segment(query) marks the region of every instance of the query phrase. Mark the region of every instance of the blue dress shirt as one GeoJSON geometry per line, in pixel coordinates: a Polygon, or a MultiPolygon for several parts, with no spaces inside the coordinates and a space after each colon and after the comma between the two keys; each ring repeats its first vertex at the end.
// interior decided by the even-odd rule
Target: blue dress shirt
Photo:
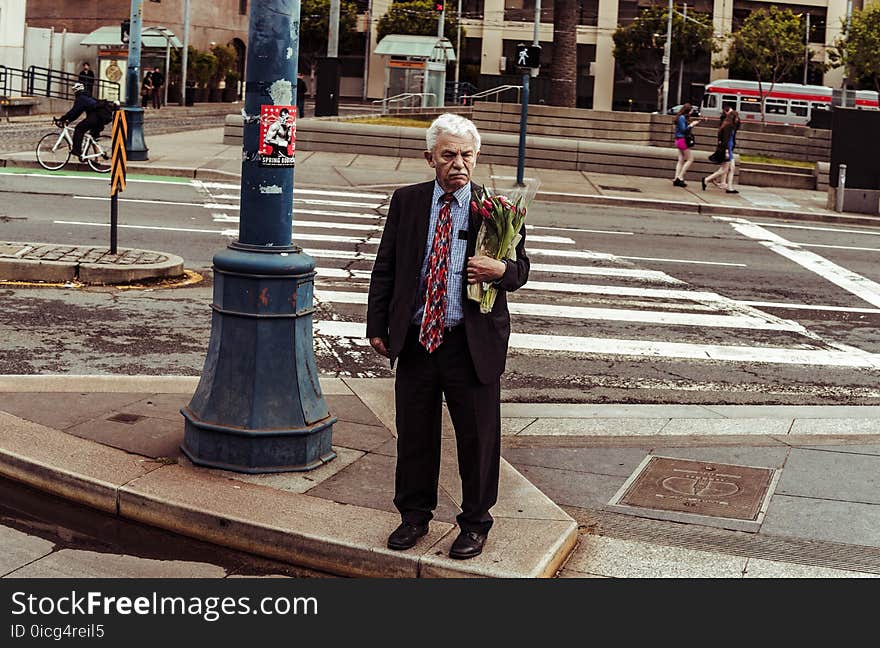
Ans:
{"type": "MultiPolygon", "coordinates": [[[[471,193],[471,184],[469,183],[456,191],[450,205],[450,213],[452,220],[450,248],[450,258],[448,263],[447,290],[446,327],[455,327],[463,321],[462,297],[463,275],[466,263],[467,239],[459,237],[459,232],[468,230],[471,193]]],[[[435,180],[427,239],[420,274],[419,292],[420,303],[413,320],[413,324],[420,325],[424,312],[424,302],[426,287],[426,273],[441,205],[441,199],[445,192],[435,180]]]]}

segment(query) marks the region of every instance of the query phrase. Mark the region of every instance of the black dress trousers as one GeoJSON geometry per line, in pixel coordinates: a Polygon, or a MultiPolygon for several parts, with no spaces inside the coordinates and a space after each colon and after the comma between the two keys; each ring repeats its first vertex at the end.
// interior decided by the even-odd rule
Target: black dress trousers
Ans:
{"type": "Polygon", "coordinates": [[[394,503],[405,522],[420,524],[430,520],[437,505],[441,447],[442,401],[444,394],[455,431],[459,472],[462,484],[462,512],[456,517],[461,530],[487,533],[494,521],[488,510],[497,502],[500,458],[500,378],[488,384],[480,383],[473,366],[464,325],[444,331],[443,343],[430,355],[418,342],[418,326],[410,327],[403,350],[399,356],[395,381],[397,441],[397,461],[394,503]]]}

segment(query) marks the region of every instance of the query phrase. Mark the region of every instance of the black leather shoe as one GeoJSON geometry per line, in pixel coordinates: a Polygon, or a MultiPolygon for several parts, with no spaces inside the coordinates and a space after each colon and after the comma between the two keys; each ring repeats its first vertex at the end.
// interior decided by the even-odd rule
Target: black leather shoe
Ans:
{"type": "Polygon", "coordinates": [[[487,537],[487,534],[470,531],[462,531],[453,543],[449,553],[450,557],[456,559],[468,559],[477,556],[482,552],[483,546],[487,537]]]}
{"type": "Polygon", "coordinates": [[[419,538],[427,534],[429,529],[428,524],[421,525],[408,523],[404,522],[393,531],[388,538],[387,545],[390,549],[397,550],[401,550],[408,549],[414,546],[419,538]]]}

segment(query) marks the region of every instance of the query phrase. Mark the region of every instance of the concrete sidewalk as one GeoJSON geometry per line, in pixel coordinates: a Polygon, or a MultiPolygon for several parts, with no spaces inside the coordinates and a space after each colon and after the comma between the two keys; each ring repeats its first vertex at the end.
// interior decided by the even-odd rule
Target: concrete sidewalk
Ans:
{"type": "Polygon", "coordinates": [[[573,519],[505,462],[501,474],[502,496],[492,512],[496,520],[484,553],[466,562],[450,559],[447,552],[458,533],[455,521],[460,499],[454,441],[446,415],[440,501],[431,530],[413,549],[399,553],[385,548],[386,538],[400,521],[392,505],[395,443],[387,422],[393,415],[393,394],[388,380],[328,379],[321,381],[327,402],[338,421],[332,433],[336,458],[312,472],[248,475],[196,467],[182,455],[183,421],[179,409],[188,403],[198,381],[193,378],[0,376],[0,475],[111,514],[239,550],[343,576],[378,577],[547,577],[555,574],[576,543],[577,526],[573,519]]]}
{"type": "Polygon", "coordinates": [[[332,413],[339,418],[332,435],[337,458],[313,472],[249,475],[195,467],[178,450],[184,430],[179,408],[188,403],[198,379],[186,377],[66,376],[0,376],[0,475],[119,516],[250,553],[343,576],[376,577],[617,577],[626,578],[859,577],[880,575],[880,407],[822,407],[627,405],[503,404],[503,464],[499,502],[493,510],[496,521],[483,555],[468,561],[450,560],[446,554],[457,532],[454,521],[459,499],[454,440],[446,415],[440,503],[429,534],[410,551],[394,552],[384,542],[399,520],[392,504],[395,447],[392,380],[322,378],[321,385],[332,413]],[[644,461],[654,456],[772,470],[775,477],[757,526],[746,532],[722,517],[683,522],[639,509],[628,513],[611,503],[644,461]]]}

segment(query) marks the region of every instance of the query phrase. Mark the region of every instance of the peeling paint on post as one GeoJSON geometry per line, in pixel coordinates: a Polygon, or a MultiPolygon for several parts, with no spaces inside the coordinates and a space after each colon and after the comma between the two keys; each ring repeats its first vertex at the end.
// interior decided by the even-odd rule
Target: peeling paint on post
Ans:
{"type": "Polygon", "coordinates": [[[292,83],[285,79],[275,81],[270,87],[269,93],[275,105],[290,105],[293,103],[292,90],[292,83]]]}
{"type": "MultiPolygon", "coordinates": [[[[250,473],[310,470],[334,458],[330,435],[336,418],[331,416],[322,396],[314,357],[312,316],[315,261],[292,242],[293,160],[288,157],[284,166],[268,166],[260,153],[261,123],[257,118],[245,120],[243,135],[241,205],[238,239],[213,257],[215,278],[211,339],[201,379],[189,405],[181,410],[186,422],[182,451],[196,464],[250,473]]],[[[252,0],[250,8],[249,43],[246,74],[244,114],[256,116],[283,109],[271,106],[296,106],[295,83],[298,63],[300,0],[252,0]]]]}

